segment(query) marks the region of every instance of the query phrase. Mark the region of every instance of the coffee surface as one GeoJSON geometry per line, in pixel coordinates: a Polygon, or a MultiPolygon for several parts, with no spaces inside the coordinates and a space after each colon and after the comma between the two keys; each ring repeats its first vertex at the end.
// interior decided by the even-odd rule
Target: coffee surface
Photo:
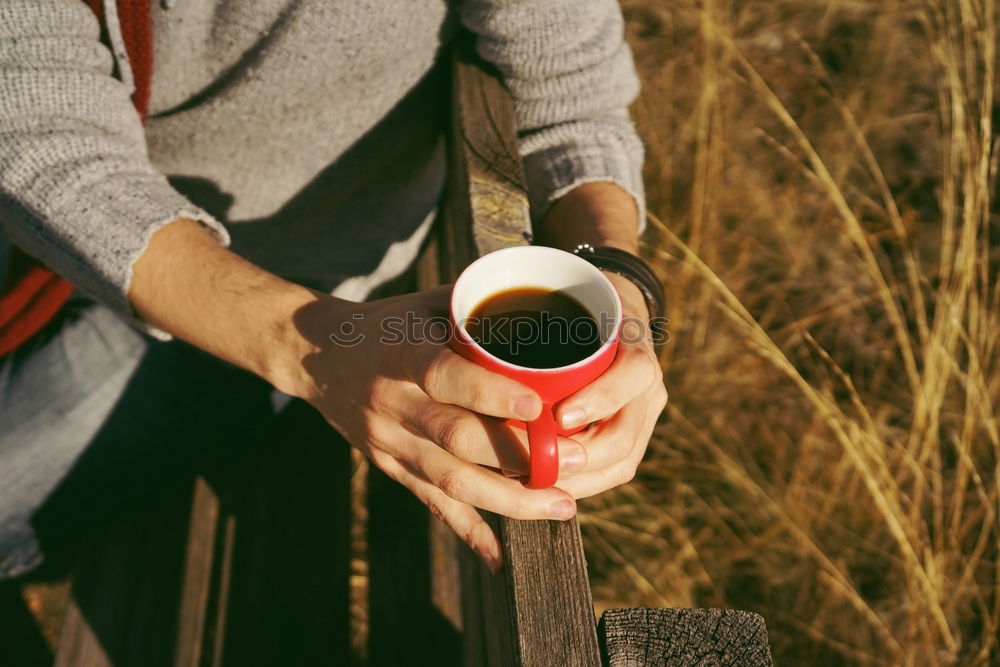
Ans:
{"type": "Polygon", "coordinates": [[[490,354],[510,363],[529,368],[555,368],[571,364],[584,359],[598,350],[601,345],[598,323],[588,310],[574,298],[562,292],[539,288],[519,288],[494,294],[477,306],[464,326],[471,337],[490,354]]]}

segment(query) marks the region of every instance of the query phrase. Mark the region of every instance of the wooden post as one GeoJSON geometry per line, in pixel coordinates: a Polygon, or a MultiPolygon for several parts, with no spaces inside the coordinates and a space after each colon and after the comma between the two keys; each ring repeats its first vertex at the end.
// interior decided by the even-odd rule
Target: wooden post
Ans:
{"type": "Polygon", "coordinates": [[[744,611],[719,609],[639,609],[610,609],[602,615],[600,626],[603,653],[607,667],[642,667],[653,665],[688,667],[723,665],[734,667],[768,667],[772,664],[764,619],[757,614],[744,611]]]}
{"type": "Polygon", "coordinates": [[[215,663],[231,667],[246,665],[302,665],[345,664],[349,661],[349,585],[350,447],[314,408],[301,401],[293,401],[283,412],[259,448],[239,471],[224,498],[224,508],[233,525],[230,554],[220,575],[229,591],[219,599],[218,613],[226,616],[216,621],[215,632],[223,647],[216,650],[215,663]]]}
{"type": "MultiPolygon", "coordinates": [[[[502,540],[506,565],[498,575],[492,575],[463,545],[456,548],[445,530],[436,531],[435,550],[443,560],[456,553],[460,559],[464,662],[468,665],[600,665],[595,618],[577,521],[519,521],[489,514],[488,519],[502,540]]],[[[495,249],[528,243],[531,229],[524,173],[516,142],[516,128],[510,99],[498,78],[472,56],[469,45],[456,49],[453,77],[453,125],[451,134],[449,195],[444,212],[437,263],[441,282],[450,282],[472,260],[495,249]]],[[[455,588],[454,582],[438,582],[434,586],[455,588]]],[[[441,566],[439,572],[454,572],[454,568],[441,566]]]]}

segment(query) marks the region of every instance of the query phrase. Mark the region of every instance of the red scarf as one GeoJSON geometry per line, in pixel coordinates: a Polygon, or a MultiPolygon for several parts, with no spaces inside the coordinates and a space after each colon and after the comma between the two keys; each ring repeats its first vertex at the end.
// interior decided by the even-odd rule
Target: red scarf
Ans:
{"type": "MultiPolygon", "coordinates": [[[[56,315],[74,290],[74,286],[35,259],[12,246],[6,278],[0,291],[0,357],[10,353],[37,333],[56,315]]],[[[148,107],[152,69],[152,37],[149,0],[116,0],[122,35],[135,81],[134,104],[144,123],[148,107]]],[[[101,0],[84,0],[102,22],[102,39],[108,44],[101,0]]]]}

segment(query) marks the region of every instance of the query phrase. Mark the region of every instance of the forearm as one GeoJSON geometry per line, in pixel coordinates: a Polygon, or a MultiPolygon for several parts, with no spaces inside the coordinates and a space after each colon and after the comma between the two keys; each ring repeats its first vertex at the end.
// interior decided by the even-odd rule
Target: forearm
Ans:
{"type": "Polygon", "coordinates": [[[254,265],[221,246],[207,229],[195,221],[180,218],[159,230],[134,266],[128,296],[131,306],[143,320],[214,355],[257,374],[287,393],[302,394],[303,379],[296,361],[309,352],[309,344],[296,329],[293,318],[297,311],[320,297],[311,290],[284,280],[254,265]]]}
{"type": "MultiPolygon", "coordinates": [[[[297,362],[314,349],[295,324],[295,313],[323,296],[273,275],[223,248],[209,231],[196,221],[180,219],[159,230],[134,266],[128,297],[133,310],[145,321],[212,354],[259,375],[290,395],[305,394],[308,381],[297,362]]],[[[571,251],[579,243],[612,246],[637,253],[636,202],[627,192],[612,183],[596,182],[578,186],[553,205],[538,231],[539,242],[571,251]]],[[[641,305],[641,297],[628,282],[617,281],[622,297],[641,305]]]]}

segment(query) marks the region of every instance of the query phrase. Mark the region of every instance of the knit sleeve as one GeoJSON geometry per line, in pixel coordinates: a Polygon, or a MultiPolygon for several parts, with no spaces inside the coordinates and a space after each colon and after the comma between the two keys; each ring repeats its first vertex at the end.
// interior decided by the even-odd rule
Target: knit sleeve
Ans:
{"type": "Polygon", "coordinates": [[[645,225],[645,207],[642,177],[643,147],[628,116],[627,105],[637,96],[639,85],[630,50],[623,37],[624,22],[617,0],[465,0],[461,20],[477,37],[477,52],[497,66],[513,99],[528,184],[533,221],[538,221],[556,199],[584,182],[609,181],[620,185],[636,199],[640,231],[645,225]]]}
{"type": "Polygon", "coordinates": [[[224,245],[230,241],[224,226],[176,192],[148,160],[142,125],[129,97],[129,90],[112,76],[113,58],[101,43],[97,19],[81,0],[3,0],[0,4],[0,221],[10,239],[81,289],[156,336],[167,336],[136,321],[126,298],[134,264],[157,229],[179,217],[193,218],[205,224],[224,245]]]}

